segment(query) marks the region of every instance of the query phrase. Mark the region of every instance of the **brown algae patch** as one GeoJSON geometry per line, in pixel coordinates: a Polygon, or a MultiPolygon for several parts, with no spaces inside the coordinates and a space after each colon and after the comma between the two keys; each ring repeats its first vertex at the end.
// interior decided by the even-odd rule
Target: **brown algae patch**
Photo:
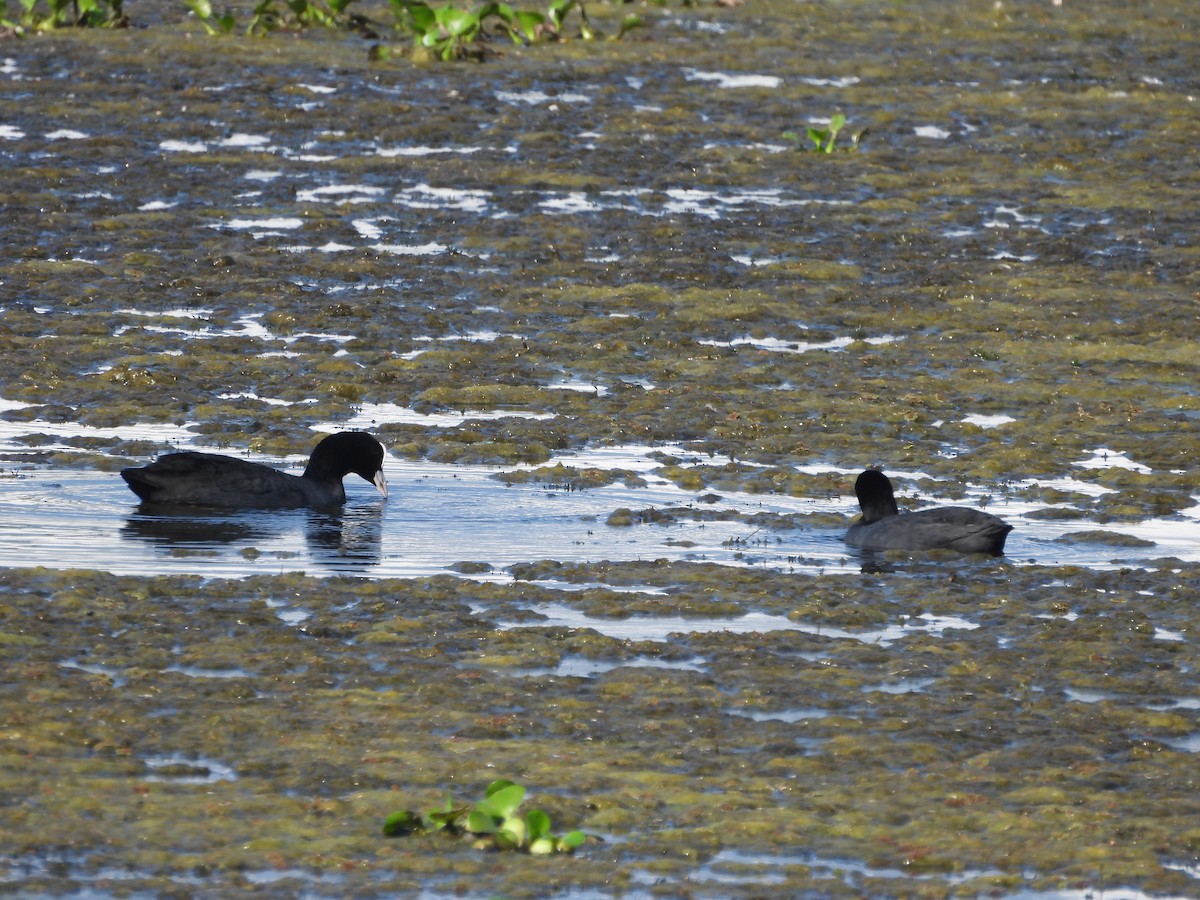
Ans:
{"type": "MultiPolygon", "coordinates": [[[[724,847],[787,860],[797,854],[863,860],[884,893],[903,889],[902,872],[937,879],[979,869],[978,889],[1104,882],[1183,891],[1187,880],[1163,866],[1196,853],[1195,809],[1186,802],[1195,754],[1172,749],[1170,742],[1200,729],[1193,699],[1200,694],[1193,643],[1170,635],[1189,633],[1197,572],[1179,571],[1173,591],[1162,592],[1160,572],[1015,569],[998,562],[963,568],[930,563],[901,575],[792,576],[703,565],[576,565],[560,575],[614,583],[670,583],[667,595],[473,583],[450,577],[403,581],[279,576],[230,581],[7,569],[0,577],[0,629],[9,677],[0,692],[6,825],[0,855],[11,862],[64,855],[75,878],[108,864],[126,867],[146,882],[201,873],[206,885],[233,887],[245,873],[295,868],[306,885],[336,876],[341,891],[384,892],[402,876],[422,883],[453,870],[466,878],[488,867],[507,894],[529,897],[521,879],[566,878],[608,890],[613,867],[686,883],[724,847]],[[439,805],[446,794],[472,796],[499,773],[528,785],[556,822],[597,836],[574,856],[536,869],[519,859],[494,859],[438,837],[382,840],[378,827],[394,808],[439,805]],[[536,612],[547,601],[598,616],[735,615],[768,610],[845,629],[901,622],[921,613],[961,615],[980,627],[935,635],[919,630],[886,645],[813,632],[678,634],[667,644],[605,638],[586,628],[539,627],[536,612]],[[566,656],[606,662],[587,677],[547,674],[566,656]],[[535,614],[517,628],[497,624],[522,608],[535,614]],[[1105,692],[1095,701],[1070,699],[1091,689],[1105,692]]],[[[789,892],[843,890],[820,865],[756,867],[789,892]]]]}

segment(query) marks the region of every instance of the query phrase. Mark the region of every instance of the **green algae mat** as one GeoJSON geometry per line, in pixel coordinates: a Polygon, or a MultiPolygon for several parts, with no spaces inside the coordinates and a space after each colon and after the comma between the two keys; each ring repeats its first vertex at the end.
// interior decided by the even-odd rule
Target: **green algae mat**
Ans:
{"type": "Polygon", "coordinates": [[[481,585],[446,575],[424,580],[138,578],[72,571],[8,570],[0,580],[0,632],[6,675],[3,689],[4,882],[52,892],[74,888],[177,894],[259,889],[323,895],[540,896],[570,887],[590,896],[966,895],[1113,883],[1187,894],[1197,846],[1195,645],[1185,634],[1195,617],[1197,569],[1172,574],[1192,586],[1164,590],[1164,573],[1024,570],[990,563],[914,565],[903,573],[804,577],[712,566],[600,565],[589,572],[615,585],[641,582],[643,593],[591,587],[571,592],[531,584],[481,585]],[[491,779],[519,779],[554,822],[590,836],[573,856],[539,857],[482,850],[446,834],[384,838],[382,824],[393,812],[472,800],[491,779]],[[806,631],[676,633],[663,640],[617,639],[600,629],[539,625],[546,604],[566,604],[598,621],[770,611],[806,626],[806,631]],[[921,616],[970,618],[935,634],[920,627],[921,616]]]}
{"type": "MultiPolygon", "coordinates": [[[[952,558],[870,560],[853,573],[676,561],[557,559],[525,546],[521,564],[496,572],[464,545],[456,569],[425,578],[115,574],[21,565],[21,516],[6,516],[0,588],[0,891],[18,896],[827,897],[1065,896],[1121,889],[1135,896],[1200,896],[1198,564],[1151,551],[1119,563],[1138,525],[1195,533],[1200,318],[1196,215],[1195,4],[856,2],[588,6],[590,19],[608,34],[633,6],[646,22],[617,41],[493,45],[487,63],[425,64],[374,49],[388,37],[322,31],[210,37],[182,6],[155,0],[126,9],[135,27],[0,40],[0,435],[5,476],[53,468],[109,472],[167,449],[180,431],[206,445],[281,457],[311,446],[313,428],[384,410],[368,427],[405,461],[498,466],[513,483],[561,453],[625,445],[682,447],[692,456],[663,458],[662,474],[696,499],[732,490],[802,497],[848,495],[853,472],[871,464],[907,473],[938,503],[1009,490],[1105,549],[1095,566],[952,558]],[[572,854],[482,850],[461,834],[384,835],[390,814],[478,801],[497,778],[518,782],[559,831],[588,835],[572,854]],[[816,152],[807,129],[826,134],[846,117],[832,152],[816,152]]],[[[603,464],[535,476],[581,492],[637,477],[603,464]]],[[[653,512],[614,509],[595,529],[633,527],[653,512]]],[[[840,529],[841,515],[800,522],[840,529]]],[[[384,514],[404,515],[399,491],[384,514]]]]}

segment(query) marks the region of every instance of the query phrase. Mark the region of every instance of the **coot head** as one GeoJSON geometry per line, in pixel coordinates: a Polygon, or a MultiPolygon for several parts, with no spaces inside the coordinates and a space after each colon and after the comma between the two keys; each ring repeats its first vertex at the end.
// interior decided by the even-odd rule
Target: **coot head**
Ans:
{"type": "Polygon", "coordinates": [[[882,471],[875,469],[867,469],[859,475],[855,483],[855,492],[862,511],[861,524],[870,524],[890,516],[898,515],[898,508],[890,480],[882,471]]]}
{"type": "Polygon", "coordinates": [[[303,476],[317,481],[338,480],[350,473],[357,474],[368,482],[374,484],[383,496],[387,497],[387,485],[383,470],[385,451],[381,443],[367,432],[341,432],[325,438],[314,448],[303,476]]]}

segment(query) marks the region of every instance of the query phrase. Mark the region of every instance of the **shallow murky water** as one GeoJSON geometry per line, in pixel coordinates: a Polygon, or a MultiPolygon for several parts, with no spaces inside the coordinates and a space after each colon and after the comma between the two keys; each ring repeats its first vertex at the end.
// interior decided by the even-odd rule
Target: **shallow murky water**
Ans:
{"type": "MultiPolygon", "coordinates": [[[[471,576],[508,579],[507,566],[544,559],[579,562],[667,559],[769,567],[808,573],[855,571],[865,561],[841,543],[843,528],[826,526],[777,529],[736,521],[702,520],[615,527],[605,523],[615,508],[684,508],[752,514],[843,514],[848,524],[857,509],[852,496],[812,499],[721,492],[720,498],[684,491],[654,474],[661,464],[651,455],[680,448],[624,447],[555,457],[550,463],[637,472],[650,482],[646,487],[611,486],[575,490],[534,484],[504,484],[495,477],[501,468],[389,461],[385,464],[391,495],[386,501],[352,475],[347,478],[349,501],[342,511],[284,510],[177,510],[170,514],[142,508],[117,474],[16,465],[0,478],[0,561],[3,565],[96,568],[121,574],[192,573],[223,577],[303,571],[375,577],[416,577],[452,571],[459,562],[486,563],[489,570],[471,576]]],[[[1007,557],[1016,564],[1108,568],[1170,557],[1200,561],[1200,506],[1190,511],[1190,518],[1105,525],[1074,519],[1069,526],[1024,517],[1038,506],[994,501],[987,508],[1016,525],[1007,545],[1007,557]],[[1145,545],[1117,548],[1101,543],[1063,543],[1065,533],[1100,530],[1138,538],[1145,545]]],[[[173,439],[187,437],[183,430],[167,429],[173,439]]],[[[1060,487],[1086,490],[1085,482],[1060,487]]]]}

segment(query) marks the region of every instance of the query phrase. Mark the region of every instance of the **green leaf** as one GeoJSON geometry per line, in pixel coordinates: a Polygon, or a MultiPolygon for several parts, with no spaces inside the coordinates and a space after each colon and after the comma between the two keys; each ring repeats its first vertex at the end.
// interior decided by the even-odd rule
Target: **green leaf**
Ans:
{"type": "Polygon", "coordinates": [[[500,827],[500,832],[511,835],[517,847],[519,847],[526,843],[528,836],[528,826],[524,817],[515,814],[506,818],[502,823],[500,827]]]}
{"type": "Polygon", "coordinates": [[[508,830],[498,830],[494,836],[495,843],[498,849],[511,851],[519,849],[521,846],[520,838],[514,833],[508,830]]]}
{"type": "Polygon", "coordinates": [[[428,33],[432,29],[436,29],[437,22],[436,15],[430,7],[423,3],[410,3],[405,6],[413,30],[420,34],[428,33]]]}
{"type": "Polygon", "coordinates": [[[553,0],[548,9],[548,16],[556,31],[560,30],[563,22],[566,16],[575,4],[577,0],[553,0]]]}
{"type": "Polygon", "coordinates": [[[505,779],[497,779],[488,784],[485,790],[485,798],[490,798],[494,795],[508,788],[515,786],[515,782],[505,779]]]}
{"type": "Polygon", "coordinates": [[[507,781],[504,786],[494,791],[490,785],[486,799],[475,806],[476,810],[484,812],[502,820],[511,815],[520,805],[524,798],[526,792],[524,787],[507,781]]]}
{"type": "Polygon", "coordinates": [[[814,145],[816,150],[820,151],[827,133],[822,129],[817,129],[811,126],[807,128],[807,134],[810,140],[814,145]]]}
{"type": "Polygon", "coordinates": [[[520,10],[515,13],[516,21],[522,33],[531,41],[537,40],[539,33],[539,28],[544,25],[546,21],[546,17],[540,13],[533,11],[526,11],[520,10]]]}
{"type": "Polygon", "coordinates": [[[212,4],[207,0],[185,0],[187,5],[198,18],[205,20],[212,18],[213,14],[212,4]]]}
{"type": "Polygon", "coordinates": [[[582,845],[586,840],[586,834],[579,830],[574,830],[562,836],[558,841],[558,846],[560,850],[572,850],[582,845]]]}
{"type": "Polygon", "coordinates": [[[533,842],[550,835],[551,821],[549,816],[543,811],[539,809],[533,809],[527,815],[526,819],[528,828],[529,840],[533,842]]]}
{"type": "Polygon", "coordinates": [[[497,819],[485,812],[476,809],[469,814],[466,827],[468,831],[478,834],[494,834],[498,831],[498,827],[497,819]]]}
{"type": "Polygon", "coordinates": [[[530,855],[548,855],[557,851],[557,844],[554,838],[546,836],[531,842],[529,849],[530,855]]]}
{"type": "Polygon", "coordinates": [[[479,25],[479,18],[468,11],[449,7],[444,7],[438,11],[438,20],[448,33],[456,37],[462,37],[469,34],[478,29],[479,25]]]}

